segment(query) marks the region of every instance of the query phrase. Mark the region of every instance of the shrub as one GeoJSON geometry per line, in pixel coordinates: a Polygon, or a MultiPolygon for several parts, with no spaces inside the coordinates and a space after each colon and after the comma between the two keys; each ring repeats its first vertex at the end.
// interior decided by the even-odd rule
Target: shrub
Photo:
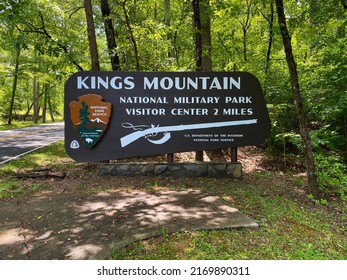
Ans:
{"type": "Polygon", "coordinates": [[[327,194],[333,194],[338,195],[341,199],[346,199],[347,193],[347,175],[346,170],[347,167],[337,155],[330,155],[316,154],[316,173],[318,182],[322,191],[327,194]]]}

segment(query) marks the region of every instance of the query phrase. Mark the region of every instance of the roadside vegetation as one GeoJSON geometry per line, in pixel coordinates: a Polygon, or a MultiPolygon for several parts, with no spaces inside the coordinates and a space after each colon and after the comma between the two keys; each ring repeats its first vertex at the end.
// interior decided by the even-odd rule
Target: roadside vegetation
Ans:
{"type": "MultiPolygon", "coordinates": [[[[14,199],[29,196],[47,195],[46,196],[92,194],[117,188],[127,190],[141,189],[145,191],[199,189],[216,194],[233,203],[242,212],[250,217],[261,226],[256,230],[230,230],[226,229],[206,231],[191,231],[167,234],[164,227],[160,236],[132,243],[120,249],[114,249],[109,259],[298,259],[302,260],[321,259],[347,259],[347,200],[335,192],[326,191],[322,199],[316,200],[306,195],[305,176],[300,168],[291,166],[288,157],[286,170],[279,164],[275,165],[275,161],[269,161],[270,156],[263,158],[263,162],[258,162],[253,170],[247,170],[241,180],[201,178],[162,178],[158,177],[124,178],[99,178],[95,181],[97,164],[79,164],[72,161],[65,153],[63,142],[60,142],[13,161],[0,166],[0,199],[14,199]],[[45,178],[18,178],[18,174],[37,172],[41,170],[49,170],[54,173],[64,174],[64,178],[49,177],[45,178]]],[[[240,161],[252,161],[252,156],[263,155],[264,151],[254,148],[241,152],[240,161]]],[[[244,163],[246,169],[249,164],[244,163]]]]}

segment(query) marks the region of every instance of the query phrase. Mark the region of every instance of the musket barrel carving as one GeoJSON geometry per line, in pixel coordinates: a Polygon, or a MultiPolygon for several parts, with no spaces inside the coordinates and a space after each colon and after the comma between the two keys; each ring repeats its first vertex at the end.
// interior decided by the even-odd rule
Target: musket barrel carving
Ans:
{"type": "Polygon", "coordinates": [[[247,120],[228,121],[220,122],[205,123],[191,124],[184,125],[162,126],[164,127],[155,126],[142,130],[138,130],[131,133],[125,136],[120,139],[121,147],[124,147],[128,145],[142,137],[145,137],[149,135],[156,135],[157,133],[189,130],[198,129],[203,129],[221,127],[233,126],[253,124],[257,123],[257,119],[251,119],[247,120]]]}

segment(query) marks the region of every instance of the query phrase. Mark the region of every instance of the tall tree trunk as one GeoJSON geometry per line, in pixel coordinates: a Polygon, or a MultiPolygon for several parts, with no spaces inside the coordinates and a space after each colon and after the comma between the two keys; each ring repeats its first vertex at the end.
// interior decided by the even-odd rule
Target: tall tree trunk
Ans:
{"type": "Polygon", "coordinates": [[[337,34],[338,38],[345,38],[346,36],[346,27],[347,23],[345,19],[345,17],[347,9],[347,1],[345,0],[341,0],[341,3],[343,10],[339,13],[338,18],[340,22],[338,25],[337,30],[337,34]]]}
{"type": "Polygon", "coordinates": [[[109,1],[107,0],[100,0],[100,3],[102,15],[104,21],[104,25],[107,42],[110,59],[113,72],[114,71],[119,71],[121,70],[120,66],[120,62],[117,51],[117,46],[115,38],[115,34],[113,25],[112,20],[110,16],[110,12],[109,1]]]}
{"type": "Polygon", "coordinates": [[[193,23],[195,43],[195,53],[196,71],[212,71],[211,52],[211,41],[210,18],[210,13],[209,0],[192,0],[193,12],[193,23]]]}
{"type": "Polygon", "coordinates": [[[210,9],[209,0],[200,0],[200,11],[201,23],[202,45],[202,66],[201,71],[204,72],[211,72],[212,70],[212,51],[211,34],[211,30],[210,9]]]}
{"type": "Polygon", "coordinates": [[[19,46],[16,49],[15,67],[13,75],[14,78],[13,79],[12,91],[10,103],[8,119],[7,123],[10,125],[11,125],[13,116],[14,103],[17,85],[18,77],[19,62],[21,49],[19,46]]]}
{"type": "Polygon", "coordinates": [[[168,51],[168,56],[169,58],[173,58],[175,57],[172,38],[173,38],[171,30],[170,32],[171,20],[171,0],[164,0],[164,20],[165,24],[168,28],[167,38],[170,43],[168,51]]]}
{"type": "MultiPolygon", "coordinates": [[[[208,72],[212,70],[211,47],[211,41],[210,18],[210,12],[209,0],[192,0],[193,18],[193,24],[195,44],[195,55],[196,71],[208,72]]],[[[195,161],[203,161],[203,151],[196,151],[195,156],[195,161]]]]}
{"type": "Polygon", "coordinates": [[[269,24],[269,39],[267,53],[266,58],[265,75],[267,75],[270,65],[270,61],[271,51],[273,42],[273,38],[274,32],[273,32],[274,14],[274,1],[271,1],[270,6],[270,18],[265,17],[269,24]]]}
{"type": "Polygon", "coordinates": [[[50,95],[48,95],[47,98],[50,116],[52,122],[53,122],[55,121],[53,112],[53,108],[52,107],[50,95]]]}
{"type": "Polygon", "coordinates": [[[251,11],[253,3],[253,1],[251,0],[246,0],[247,10],[246,18],[245,21],[242,21],[238,19],[239,22],[242,27],[243,33],[243,54],[244,62],[247,62],[247,34],[249,27],[250,29],[251,21],[251,11]]]}
{"type": "Polygon", "coordinates": [[[274,32],[273,28],[274,18],[274,0],[272,0],[270,4],[270,13],[269,17],[265,15],[262,12],[263,17],[268,21],[269,25],[269,36],[268,47],[266,57],[266,62],[264,72],[265,76],[264,87],[264,95],[266,95],[267,86],[268,80],[268,73],[270,66],[271,57],[271,53],[273,42],[274,32]]]}
{"type": "Polygon", "coordinates": [[[40,85],[38,81],[36,76],[34,76],[33,85],[33,121],[36,125],[38,123],[39,115],[39,97],[40,85]]]}
{"type": "Polygon", "coordinates": [[[192,2],[193,16],[194,41],[195,55],[195,61],[196,71],[202,71],[202,39],[201,26],[200,5],[200,0],[193,0],[192,2]]]}
{"type": "Polygon", "coordinates": [[[33,106],[33,103],[30,104],[30,107],[28,102],[27,110],[23,117],[23,120],[26,120],[28,117],[33,106]]]}
{"type": "Polygon", "coordinates": [[[94,23],[92,7],[91,0],[84,0],[84,7],[86,16],[87,26],[88,39],[89,43],[89,47],[91,59],[91,70],[95,71],[99,71],[101,69],[100,68],[97,45],[95,33],[94,23]]]}
{"type": "Polygon", "coordinates": [[[48,96],[48,94],[49,86],[47,82],[43,87],[43,96],[44,96],[42,112],[42,123],[46,123],[47,104],[48,96]]]}
{"type": "Polygon", "coordinates": [[[130,19],[126,8],[126,0],[125,0],[122,2],[122,6],[125,19],[128,30],[129,31],[130,39],[133,45],[134,49],[136,66],[136,71],[140,71],[140,66],[138,49],[136,40],[130,23],[130,19]]]}
{"type": "Polygon", "coordinates": [[[305,114],[300,91],[297,69],[292,49],[291,40],[287,27],[283,4],[283,0],[276,0],[276,4],[279,24],[280,28],[288,66],[290,72],[292,92],[297,113],[298,116],[300,133],[303,143],[305,151],[306,167],[307,171],[308,187],[308,192],[316,198],[320,198],[320,192],[315,173],[315,164],[312,146],[305,114]]]}

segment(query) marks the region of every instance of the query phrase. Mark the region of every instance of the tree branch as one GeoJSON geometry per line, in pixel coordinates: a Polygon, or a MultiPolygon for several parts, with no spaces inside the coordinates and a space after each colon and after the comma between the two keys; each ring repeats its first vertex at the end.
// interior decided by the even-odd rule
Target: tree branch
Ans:
{"type": "Polygon", "coordinates": [[[76,66],[76,67],[79,71],[83,71],[83,69],[74,59],[70,57],[70,53],[67,47],[59,42],[59,41],[53,39],[53,38],[47,31],[45,25],[44,19],[42,13],[38,13],[41,21],[42,26],[41,27],[37,27],[33,24],[29,22],[25,22],[25,26],[26,25],[28,29],[27,30],[23,29],[21,29],[16,23],[15,25],[16,29],[21,32],[30,33],[34,33],[42,35],[49,39],[51,42],[59,46],[68,56],[72,64],[76,66]]]}

